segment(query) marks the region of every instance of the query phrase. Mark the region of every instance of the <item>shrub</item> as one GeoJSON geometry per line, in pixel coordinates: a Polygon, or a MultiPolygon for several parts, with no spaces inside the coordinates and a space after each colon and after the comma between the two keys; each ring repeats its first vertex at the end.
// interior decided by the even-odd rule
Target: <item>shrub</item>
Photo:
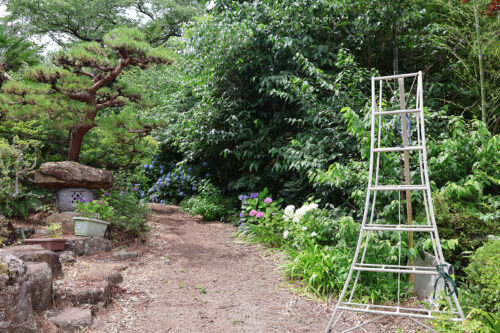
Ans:
{"type": "Polygon", "coordinates": [[[481,304],[483,309],[489,312],[496,312],[500,311],[500,239],[488,242],[478,249],[475,252],[471,257],[470,264],[465,270],[466,271],[469,287],[480,296],[481,304]]]}
{"type": "Polygon", "coordinates": [[[170,203],[177,204],[189,196],[197,193],[198,186],[201,185],[203,180],[211,179],[208,170],[208,164],[203,162],[195,166],[191,166],[180,163],[175,164],[170,162],[161,161],[160,156],[156,156],[150,163],[146,163],[136,174],[135,177],[140,179],[140,183],[134,184],[140,197],[151,202],[165,204],[170,203]]]}
{"type": "Polygon", "coordinates": [[[101,191],[101,199],[109,203],[114,209],[114,216],[108,229],[113,237],[124,236],[144,238],[147,234],[149,228],[147,225],[147,217],[150,212],[150,208],[139,197],[132,182],[137,180],[133,176],[124,172],[119,172],[114,174],[115,180],[113,190],[108,192],[101,191]]]}
{"type": "Polygon", "coordinates": [[[276,247],[282,245],[284,228],[283,227],[282,212],[279,206],[283,199],[273,200],[268,194],[268,189],[259,192],[255,192],[248,195],[243,194],[238,198],[242,201],[241,210],[238,221],[239,227],[239,234],[248,238],[249,241],[263,243],[269,246],[276,247]]]}
{"type": "Polygon", "coordinates": [[[208,180],[204,180],[199,187],[199,195],[187,199],[182,202],[182,209],[189,212],[193,215],[201,214],[205,220],[220,220],[226,216],[226,207],[220,190],[211,184],[208,180]]]}

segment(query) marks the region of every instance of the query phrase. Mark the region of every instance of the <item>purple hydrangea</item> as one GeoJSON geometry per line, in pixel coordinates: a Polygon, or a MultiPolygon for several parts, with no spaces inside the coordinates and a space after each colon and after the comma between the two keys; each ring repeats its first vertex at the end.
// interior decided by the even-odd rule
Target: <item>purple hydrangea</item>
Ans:
{"type": "Polygon", "coordinates": [[[107,193],[103,193],[104,196],[110,196],[110,193],[106,192],[107,193]]]}
{"type": "Polygon", "coordinates": [[[248,196],[244,195],[241,195],[239,198],[239,200],[243,201],[244,200],[248,199],[248,196]]]}
{"type": "Polygon", "coordinates": [[[253,193],[250,195],[250,199],[253,199],[258,197],[258,193],[253,193]]]}
{"type": "Polygon", "coordinates": [[[244,217],[245,216],[245,212],[242,211],[240,214],[240,217],[244,217]]]}

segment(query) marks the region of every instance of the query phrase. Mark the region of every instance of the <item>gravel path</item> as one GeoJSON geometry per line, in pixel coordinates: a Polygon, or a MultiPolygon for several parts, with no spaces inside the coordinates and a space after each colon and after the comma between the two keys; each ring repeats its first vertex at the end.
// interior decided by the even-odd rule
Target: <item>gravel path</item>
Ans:
{"type": "MultiPolygon", "coordinates": [[[[232,225],[220,223],[207,223],[179,211],[177,207],[154,206],[154,212],[150,220],[151,231],[148,242],[137,250],[143,253],[139,258],[127,262],[128,268],[123,272],[124,280],[122,286],[126,291],[105,310],[99,312],[89,332],[267,332],[323,332],[333,309],[325,303],[292,293],[277,266],[280,258],[257,245],[246,245],[234,237],[235,229],[232,225]]],[[[414,331],[413,327],[391,320],[366,326],[364,332],[393,332],[397,327],[404,328],[404,332],[414,331]]],[[[357,315],[350,314],[344,318],[347,325],[358,321],[357,315]]]]}

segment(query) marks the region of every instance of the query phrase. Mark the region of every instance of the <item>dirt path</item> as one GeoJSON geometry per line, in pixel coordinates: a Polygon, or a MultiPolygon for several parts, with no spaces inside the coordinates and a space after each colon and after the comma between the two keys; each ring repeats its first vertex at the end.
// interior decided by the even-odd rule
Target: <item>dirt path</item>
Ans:
{"type": "MultiPolygon", "coordinates": [[[[203,222],[179,211],[176,207],[155,206],[155,212],[152,216],[150,224],[152,228],[148,242],[140,249],[143,253],[137,260],[128,262],[128,268],[123,272],[125,293],[105,310],[100,312],[96,318],[90,332],[281,332],[323,332],[329,319],[332,309],[323,302],[316,302],[303,296],[297,296],[287,287],[277,266],[276,257],[263,250],[260,246],[243,244],[234,238],[235,228],[228,224],[203,222]]],[[[384,323],[366,327],[366,332],[390,332],[389,326],[398,327],[397,323],[384,323]]]]}

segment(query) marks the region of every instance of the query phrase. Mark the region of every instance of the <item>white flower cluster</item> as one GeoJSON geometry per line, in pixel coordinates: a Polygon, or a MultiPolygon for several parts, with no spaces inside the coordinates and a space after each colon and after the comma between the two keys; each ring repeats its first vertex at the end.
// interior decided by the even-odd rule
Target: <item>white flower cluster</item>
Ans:
{"type": "Polygon", "coordinates": [[[302,217],[306,215],[307,212],[318,208],[318,204],[314,203],[310,203],[312,204],[305,204],[301,207],[295,211],[295,206],[291,205],[287,206],[284,211],[283,219],[287,222],[291,220],[292,221],[296,223],[298,223],[302,217]]]}

